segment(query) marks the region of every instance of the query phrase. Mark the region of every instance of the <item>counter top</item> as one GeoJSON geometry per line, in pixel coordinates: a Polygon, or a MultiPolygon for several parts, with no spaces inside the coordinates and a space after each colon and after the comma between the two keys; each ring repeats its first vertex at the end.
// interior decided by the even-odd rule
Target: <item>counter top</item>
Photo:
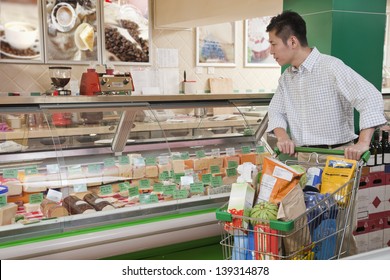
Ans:
{"type": "Polygon", "coordinates": [[[116,104],[127,103],[164,103],[168,102],[175,103],[198,101],[235,101],[246,100],[265,101],[269,102],[273,95],[270,93],[237,93],[233,94],[199,94],[159,95],[132,95],[128,96],[124,95],[112,96],[33,96],[29,97],[19,96],[7,96],[3,97],[0,106],[15,105],[19,106],[45,104],[50,104],[54,105],[59,104],[76,104],[84,106],[88,104],[100,103],[111,106],[116,104]]]}

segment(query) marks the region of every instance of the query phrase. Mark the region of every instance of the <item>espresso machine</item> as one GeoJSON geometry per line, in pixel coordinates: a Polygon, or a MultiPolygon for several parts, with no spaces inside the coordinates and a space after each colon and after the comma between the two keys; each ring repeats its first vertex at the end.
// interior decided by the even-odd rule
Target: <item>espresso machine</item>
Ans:
{"type": "Polygon", "coordinates": [[[122,74],[114,74],[113,69],[105,69],[104,73],[99,72],[92,68],[88,68],[87,72],[83,73],[81,78],[80,85],[80,95],[131,95],[131,92],[134,91],[134,85],[132,77],[129,71],[122,74]]]}
{"type": "Polygon", "coordinates": [[[106,95],[131,95],[131,92],[134,91],[134,85],[132,77],[129,71],[125,73],[121,74],[107,74],[107,73],[99,77],[100,84],[101,88],[101,94],[106,95]]]}

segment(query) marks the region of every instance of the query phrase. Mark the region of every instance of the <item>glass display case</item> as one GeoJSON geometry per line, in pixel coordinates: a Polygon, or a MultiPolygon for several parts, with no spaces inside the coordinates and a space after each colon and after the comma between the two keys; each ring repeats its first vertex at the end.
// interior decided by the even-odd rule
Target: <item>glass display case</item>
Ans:
{"type": "Polygon", "coordinates": [[[146,241],[151,248],[220,234],[213,212],[228,200],[231,184],[238,180],[237,166],[245,162],[250,162],[259,167],[269,148],[262,137],[266,127],[267,107],[272,94],[232,94],[226,95],[135,96],[74,96],[4,97],[1,105],[0,170],[0,184],[7,189],[1,200],[0,255],[4,258],[80,258],[81,249],[85,258],[101,258],[140,249],[134,238],[153,236],[153,242],[146,241]],[[156,232],[169,236],[170,240],[155,236],[156,232]],[[94,250],[105,243],[111,249],[94,250]],[[118,249],[112,244],[127,243],[118,249]],[[141,230],[140,223],[150,225],[141,230]],[[190,232],[179,234],[184,229],[190,232]]]}

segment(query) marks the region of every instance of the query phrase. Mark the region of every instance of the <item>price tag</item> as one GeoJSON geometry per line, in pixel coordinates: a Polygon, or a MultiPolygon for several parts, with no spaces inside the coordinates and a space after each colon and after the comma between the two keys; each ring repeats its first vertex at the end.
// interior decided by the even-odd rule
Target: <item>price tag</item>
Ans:
{"type": "Polygon", "coordinates": [[[139,188],[136,186],[132,187],[129,187],[128,189],[129,197],[131,197],[138,196],[139,194],[139,188]]]}
{"type": "Polygon", "coordinates": [[[227,177],[230,177],[237,176],[237,169],[235,168],[227,168],[226,171],[227,177]]]}
{"type": "Polygon", "coordinates": [[[235,148],[233,147],[231,148],[226,148],[226,155],[229,156],[234,156],[235,154],[235,148]]]}
{"type": "Polygon", "coordinates": [[[0,207],[2,207],[6,205],[7,203],[7,196],[3,195],[4,196],[0,196],[0,207]]]}
{"type": "Polygon", "coordinates": [[[42,203],[43,199],[43,193],[37,193],[29,195],[29,203],[32,204],[38,204],[42,203]]]}
{"type": "Polygon", "coordinates": [[[25,175],[34,175],[38,174],[38,170],[36,166],[32,166],[32,167],[25,168],[24,173],[25,171],[25,175]]]}
{"type": "Polygon", "coordinates": [[[104,159],[104,167],[108,168],[111,167],[115,166],[115,159],[113,158],[108,158],[104,159]]]}
{"type": "Polygon", "coordinates": [[[49,189],[47,193],[47,194],[46,198],[48,199],[59,203],[62,199],[62,192],[51,189],[49,189]]]}
{"type": "Polygon", "coordinates": [[[100,191],[102,195],[107,195],[112,193],[113,192],[112,187],[112,185],[104,185],[100,187],[100,191]]]}
{"type": "Polygon", "coordinates": [[[80,184],[77,184],[73,185],[74,192],[78,193],[83,192],[87,192],[87,185],[84,183],[80,184]]]}
{"type": "Polygon", "coordinates": [[[188,197],[188,191],[186,190],[175,190],[173,194],[173,198],[176,199],[184,199],[188,197]]]}
{"type": "Polygon", "coordinates": [[[120,166],[121,165],[126,165],[130,164],[130,160],[128,156],[119,156],[118,158],[120,166]]]}
{"type": "Polygon", "coordinates": [[[182,160],[186,160],[190,158],[189,153],[188,152],[185,152],[181,153],[181,158],[182,160]]]}
{"type": "Polygon", "coordinates": [[[176,185],[168,185],[164,186],[163,194],[166,195],[173,195],[173,194],[176,189],[176,185]]]}
{"type": "Polygon", "coordinates": [[[70,174],[74,174],[72,175],[82,173],[81,165],[72,165],[74,166],[69,166],[68,169],[68,173],[70,174]]]}
{"type": "Polygon", "coordinates": [[[220,166],[216,165],[214,165],[210,166],[211,175],[212,174],[220,173],[220,166]]]}
{"type": "Polygon", "coordinates": [[[169,179],[170,178],[169,173],[168,171],[164,171],[160,173],[159,176],[159,180],[161,181],[165,181],[169,179]]]}
{"type": "Polygon", "coordinates": [[[251,128],[245,128],[244,131],[244,136],[249,136],[254,135],[254,130],[251,128]]]}
{"type": "Polygon", "coordinates": [[[138,183],[140,183],[139,188],[139,189],[143,190],[148,189],[150,189],[150,181],[147,179],[143,179],[138,183]]]}
{"type": "Polygon", "coordinates": [[[220,149],[218,148],[214,149],[212,149],[211,152],[211,156],[216,157],[220,157],[220,149]]]}
{"type": "Polygon", "coordinates": [[[260,154],[265,152],[265,150],[264,146],[256,146],[256,153],[260,154]]]}
{"type": "Polygon", "coordinates": [[[212,174],[208,173],[209,174],[203,174],[202,177],[202,182],[205,184],[210,184],[211,182],[212,174]]]}
{"type": "Polygon", "coordinates": [[[216,177],[212,177],[211,182],[212,187],[218,187],[222,185],[222,177],[220,176],[214,176],[216,177]]]}
{"type": "Polygon", "coordinates": [[[251,148],[248,146],[243,146],[241,149],[242,154],[247,154],[251,152],[251,148]]]}
{"type": "Polygon", "coordinates": [[[94,173],[92,174],[100,173],[101,171],[101,166],[98,164],[91,164],[89,165],[88,166],[88,173],[94,173]]]}
{"type": "Polygon", "coordinates": [[[173,160],[177,160],[181,159],[181,153],[177,152],[175,152],[171,154],[172,161],[173,160]]]}
{"type": "Polygon", "coordinates": [[[140,203],[143,204],[157,203],[158,201],[158,196],[155,194],[142,194],[138,197],[140,198],[140,203]]]}
{"type": "Polygon", "coordinates": [[[49,164],[51,165],[46,165],[47,172],[48,174],[52,174],[59,173],[59,165],[57,164],[49,164]]]}
{"type": "Polygon", "coordinates": [[[203,193],[204,191],[204,184],[200,182],[196,182],[198,183],[194,183],[190,185],[190,192],[193,193],[203,193]]]}
{"type": "Polygon", "coordinates": [[[149,166],[153,166],[157,164],[157,160],[156,157],[146,157],[145,160],[146,165],[149,166]]]}
{"type": "Polygon", "coordinates": [[[194,180],[193,176],[182,176],[180,179],[180,184],[183,186],[188,186],[194,182],[194,180]]]}
{"type": "Polygon", "coordinates": [[[186,176],[185,175],[184,173],[175,173],[174,175],[174,179],[176,183],[180,183],[181,179],[182,176],[186,176]]]}
{"type": "Polygon", "coordinates": [[[203,150],[198,150],[200,151],[196,151],[196,157],[199,158],[204,158],[205,156],[205,151],[203,150]]]}
{"type": "Polygon", "coordinates": [[[3,172],[3,178],[17,178],[18,176],[18,170],[16,169],[4,169],[3,172]]]}
{"type": "Polygon", "coordinates": [[[153,190],[154,192],[163,193],[164,189],[164,187],[162,183],[155,183],[153,186],[153,190]]]}
{"type": "Polygon", "coordinates": [[[236,161],[228,161],[228,168],[237,168],[238,166],[238,162],[236,161]]]}
{"type": "Polygon", "coordinates": [[[123,182],[118,184],[119,188],[119,191],[122,192],[127,191],[130,186],[131,185],[127,182],[123,182]]]}

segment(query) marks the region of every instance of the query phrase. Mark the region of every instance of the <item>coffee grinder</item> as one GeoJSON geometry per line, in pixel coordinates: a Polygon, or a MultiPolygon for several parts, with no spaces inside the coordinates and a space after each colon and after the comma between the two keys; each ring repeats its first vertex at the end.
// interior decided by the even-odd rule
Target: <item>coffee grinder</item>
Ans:
{"type": "Polygon", "coordinates": [[[55,66],[51,66],[53,67],[49,67],[49,75],[51,79],[52,83],[54,87],[53,95],[71,95],[71,91],[64,88],[69,83],[71,76],[71,67],[55,66]]]}
{"type": "MultiPolygon", "coordinates": [[[[67,95],[71,95],[71,91],[64,88],[69,83],[71,76],[71,67],[55,66],[51,66],[53,67],[49,67],[49,74],[54,88],[52,92],[53,97],[59,95],[63,96],[67,95]]],[[[55,126],[59,127],[70,126],[72,123],[72,113],[52,113],[52,122],[55,126]]]]}

